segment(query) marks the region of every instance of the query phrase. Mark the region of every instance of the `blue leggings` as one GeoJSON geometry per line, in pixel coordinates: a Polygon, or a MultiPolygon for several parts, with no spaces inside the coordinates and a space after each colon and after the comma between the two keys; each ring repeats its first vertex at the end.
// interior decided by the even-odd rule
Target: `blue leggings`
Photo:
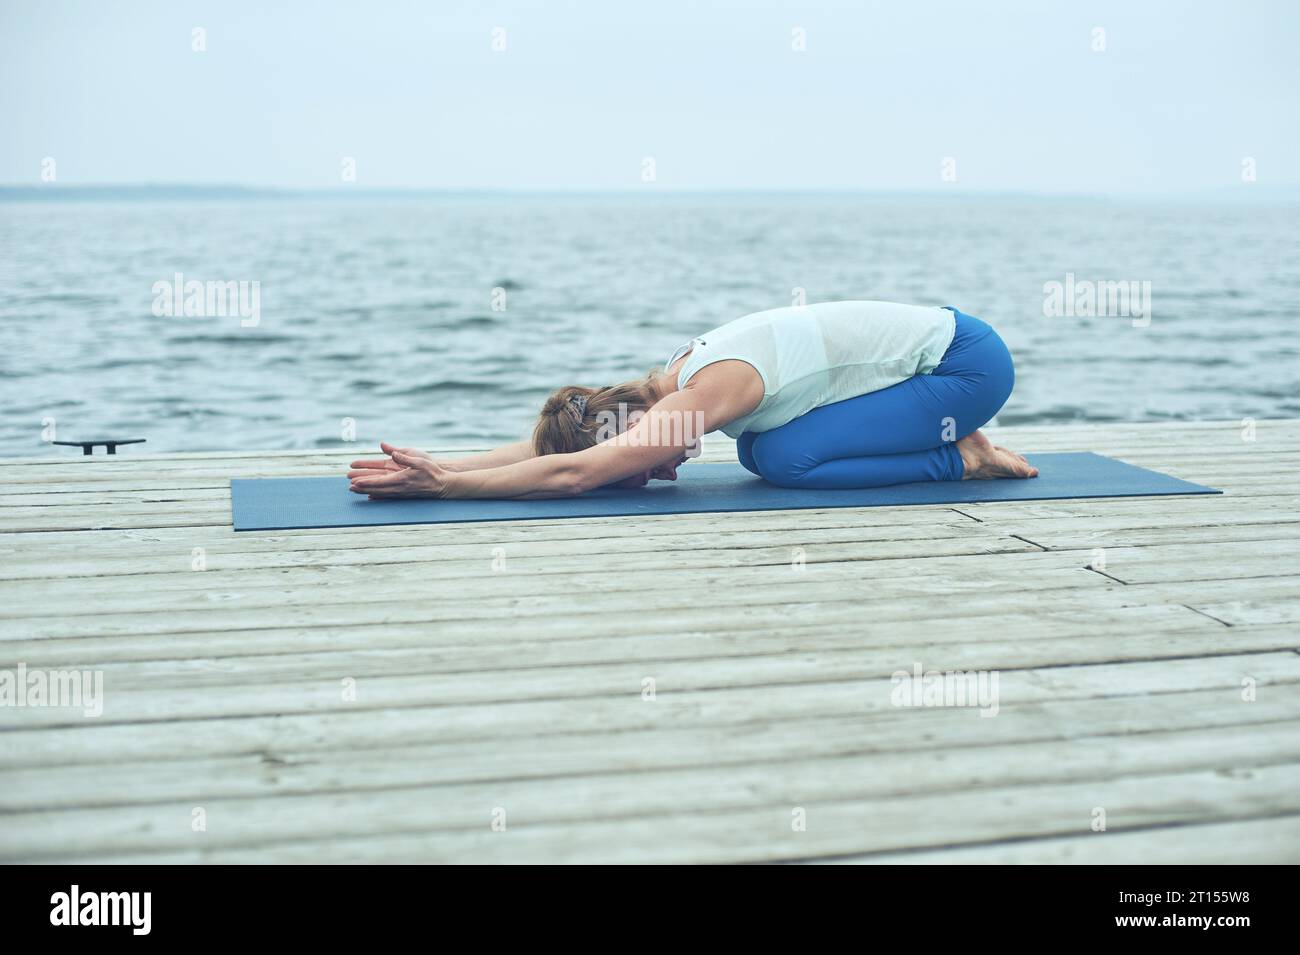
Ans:
{"type": "Polygon", "coordinates": [[[919,481],[961,480],[965,469],[955,442],[989,422],[1010,396],[1014,380],[1013,360],[1006,346],[991,325],[953,309],[957,331],[940,364],[929,374],[918,375],[887,388],[814,409],[773,430],[741,433],[736,445],[741,463],[750,471],[779,486],[818,489],[864,488],[919,481]]]}

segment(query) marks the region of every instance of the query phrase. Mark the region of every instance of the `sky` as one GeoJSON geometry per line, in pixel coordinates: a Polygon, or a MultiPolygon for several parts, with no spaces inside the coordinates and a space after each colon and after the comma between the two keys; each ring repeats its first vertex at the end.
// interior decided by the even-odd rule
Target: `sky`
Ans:
{"type": "Polygon", "coordinates": [[[51,167],[57,184],[203,183],[310,189],[383,188],[541,190],[824,190],[1151,194],[1300,186],[1300,3],[1284,0],[1106,2],[901,0],[884,3],[658,0],[651,2],[469,2],[465,0],[259,3],[132,0],[0,0],[0,184],[37,184],[51,167]]]}

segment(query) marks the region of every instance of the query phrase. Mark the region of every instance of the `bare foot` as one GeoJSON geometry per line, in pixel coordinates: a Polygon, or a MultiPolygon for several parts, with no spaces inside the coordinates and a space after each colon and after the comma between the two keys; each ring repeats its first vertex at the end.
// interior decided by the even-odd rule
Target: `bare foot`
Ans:
{"type": "Polygon", "coordinates": [[[976,430],[956,443],[964,464],[964,479],[1030,478],[1038,476],[1038,469],[1031,465],[1024,456],[1003,447],[993,445],[980,431],[976,430]]]}

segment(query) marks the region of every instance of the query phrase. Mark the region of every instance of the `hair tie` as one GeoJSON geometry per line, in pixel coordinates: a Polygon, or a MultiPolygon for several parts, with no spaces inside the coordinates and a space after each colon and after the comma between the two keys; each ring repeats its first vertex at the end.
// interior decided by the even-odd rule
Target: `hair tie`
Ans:
{"type": "Polygon", "coordinates": [[[576,394],[570,396],[568,400],[573,411],[576,421],[580,426],[583,422],[585,416],[588,399],[585,395],[576,394]]]}

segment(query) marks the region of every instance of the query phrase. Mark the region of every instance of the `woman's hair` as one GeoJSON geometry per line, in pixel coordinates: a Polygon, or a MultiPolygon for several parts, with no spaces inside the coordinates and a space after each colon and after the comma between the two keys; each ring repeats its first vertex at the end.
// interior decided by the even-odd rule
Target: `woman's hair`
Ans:
{"type": "Polygon", "coordinates": [[[546,401],[533,432],[532,443],[536,455],[577,452],[593,446],[626,428],[628,416],[637,411],[644,412],[655,404],[656,394],[652,383],[659,370],[654,369],[641,379],[601,388],[566,386],[555,391],[546,401]]]}

